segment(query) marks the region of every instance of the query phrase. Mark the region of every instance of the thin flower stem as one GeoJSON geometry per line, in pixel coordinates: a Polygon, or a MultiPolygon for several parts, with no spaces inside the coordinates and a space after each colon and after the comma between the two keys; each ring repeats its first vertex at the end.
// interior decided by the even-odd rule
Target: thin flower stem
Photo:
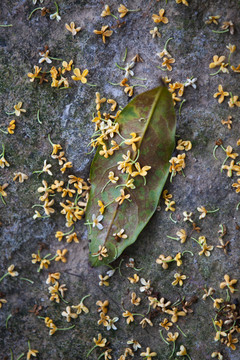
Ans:
{"type": "Polygon", "coordinates": [[[214,160],[218,160],[215,154],[218,147],[218,145],[215,145],[214,149],[213,150],[213,157],[216,159],[214,160]]]}
{"type": "Polygon", "coordinates": [[[164,46],[165,51],[167,47],[169,41],[173,39],[171,36],[170,38],[168,38],[164,46]]]}
{"type": "Polygon", "coordinates": [[[176,224],[178,222],[172,218],[172,214],[171,212],[170,216],[169,216],[171,221],[176,224]]]}
{"type": "Polygon", "coordinates": [[[9,320],[12,316],[12,314],[9,314],[7,318],[5,323],[6,327],[7,330],[8,327],[8,322],[9,320]]]}
{"type": "Polygon", "coordinates": [[[2,24],[1,26],[0,24],[0,27],[12,27],[14,25],[10,24],[5,24],[7,25],[2,24]]]}
{"type": "Polygon", "coordinates": [[[38,10],[42,10],[44,8],[40,7],[37,7],[39,8],[35,8],[30,14],[28,18],[28,20],[30,20],[34,12],[38,10]]]}
{"type": "Polygon", "coordinates": [[[220,210],[219,209],[218,207],[217,209],[213,210],[212,210],[209,211],[208,209],[207,213],[214,213],[220,210]]]}
{"type": "MultiPolygon", "coordinates": [[[[50,259],[47,260],[51,261],[54,260],[58,255],[56,254],[55,256],[50,259]]],[[[45,256],[44,260],[46,258],[45,256]]]]}
{"type": "Polygon", "coordinates": [[[190,356],[187,354],[185,355],[187,356],[189,360],[192,360],[190,356]]]}
{"type": "Polygon", "coordinates": [[[0,194],[1,199],[4,205],[6,205],[6,203],[3,198],[2,194],[0,194]]]}
{"type": "Polygon", "coordinates": [[[116,83],[108,82],[110,84],[114,86],[120,85],[120,83],[116,83]]]}
{"type": "Polygon", "coordinates": [[[86,85],[94,87],[99,86],[96,84],[92,84],[87,82],[86,85]]]}
{"type": "Polygon", "coordinates": [[[134,267],[132,268],[136,271],[140,271],[144,269],[144,267],[140,268],[136,268],[134,267]]]}
{"type": "Polygon", "coordinates": [[[134,79],[135,79],[143,81],[147,81],[147,79],[141,78],[134,76],[131,77],[134,79]]]}
{"type": "Polygon", "coordinates": [[[7,273],[3,275],[0,279],[0,283],[7,275],[9,275],[8,271],[7,273]]]}
{"type": "MultiPolygon", "coordinates": [[[[230,157],[228,156],[227,156],[222,164],[223,167],[224,165],[228,159],[230,157]]],[[[223,169],[221,166],[221,171],[222,173],[223,169]]]]}
{"type": "Polygon", "coordinates": [[[160,335],[162,339],[165,343],[166,344],[169,346],[170,345],[167,341],[167,339],[166,341],[162,334],[162,330],[159,330],[160,335]]]}
{"type": "Polygon", "coordinates": [[[5,134],[8,134],[8,131],[3,131],[5,130],[0,129],[1,132],[5,134]]]}
{"type": "Polygon", "coordinates": [[[221,31],[212,30],[212,32],[217,33],[219,34],[228,32],[230,30],[228,29],[221,31]]]}
{"type": "Polygon", "coordinates": [[[42,123],[39,116],[40,114],[40,108],[37,112],[37,120],[39,124],[43,124],[42,123]]]}
{"type": "Polygon", "coordinates": [[[34,281],[31,280],[26,278],[21,277],[20,280],[23,280],[29,282],[29,283],[34,284],[34,281]]]}
{"type": "Polygon", "coordinates": [[[193,257],[194,255],[191,251],[187,250],[184,250],[182,253],[183,256],[185,252],[186,253],[190,253],[193,257]]]}
{"type": "Polygon", "coordinates": [[[123,263],[124,259],[123,259],[122,258],[119,264],[118,269],[120,276],[123,276],[121,270],[122,261],[123,263]]]}
{"type": "Polygon", "coordinates": [[[89,295],[85,295],[81,300],[80,303],[81,303],[87,298],[91,296],[91,294],[87,294],[89,295]]]}
{"type": "Polygon", "coordinates": [[[222,146],[224,145],[220,145],[224,152],[226,152],[226,149],[222,146]]]}
{"type": "Polygon", "coordinates": [[[19,360],[26,354],[23,353],[16,359],[19,360]]]}
{"type": "Polygon", "coordinates": [[[185,101],[186,103],[186,99],[183,99],[180,105],[179,110],[179,117],[181,114],[181,110],[184,103],[185,101]]]}
{"type": "Polygon", "coordinates": [[[181,239],[173,237],[167,235],[167,239],[168,238],[178,241],[181,239]]]}
{"type": "Polygon", "coordinates": [[[118,19],[119,18],[111,13],[109,14],[116,19],[117,21],[118,19]]]}
{"type": "Polygon", "coordinates": [[[171,355],[170,355],[169,359],[171,359],[174,354],[175,350],[175,340],[173,343],[173,347],[171,355]]]}
{"type": "Polygon", "coordinates": [[[10,347],[11,360],[14,360],[13,355],[12,349],[10,347]]]}
{"type": "Polygon", "coordinates": [[[127,55],[128,50],[127,47],[126,47],[123,59],[122,60],[124,63],[126,61],[127,55]]]}
{"type": "Polygon", "coordinates": [[[228,62],[229,66],[231,66],[230,61],[231,55],[232,53],[230,51],[228,58],[228,62]]]}
{"type": "Polygon", "coordinates": [[[28,345],[29,351],[31,349],[30,342],[28,339],[28,345]]]}
{"type": "Polygon", "coordinates": [[[136,9],[132,10],[128,10],[128,12],[137,12],[142,10],[140,9],[136,9]]]}
{"type": "Polygon", "coordinates": [[[69,89],[72,87],[67,86],[65,87],[58,88],[58,90],[69,89]]]}
{"type": "Polygon", "coordinates": [[[94,347],[90,349],[86,356],[86,358],[87,358],[98,345],[95,345],[94,347]]]}
{"type": "Polygon", "coordinates": [[[115,65],[120,69],[125,71],[125,68],[124,68],[120,66],[115,62],[115,65]]]}
{"type": "Polygon", "coordinates": [[[8,115],[12,115],[15,114],[15,111],[11,112],[10,113],[8,112],[4,112],[8,115]]]}
{"type": "Polygon", "coordinates": [[[155,66],[158,68],[162,70],[163,71],[167,71],[167,69],[163,69],[163,68],[159,66],[155,66]]]}
{"type": "Polygon", "coordinates": [[[240,202],[239,202],[236,207],[236,209],[237,211],[240,205],[240,202]]]}
{"type": "Polygon", "coordinates": [[[188,337],[187,336],[181,329],[177,324],[176,326],[180,332],[181,332],[184,337],[188,337]]]}
{"type": "Polygon", "coordinates": [[[214,319],[212,319],[213,324],[216,332],[218,332],[218,330],[215,324],[214,319]]]}
{"type": "Polygon", "coordinates": [[[63,61],[63,59],[51,57],[48,57],[53,60],[63,61]]]}
{"type": "Polygon", "coordinates": [[[101,193],[105,190],[106,186],[112,181],[110,179],[104,186],[101,191],[101,193]]]}
{"type": "Polygon", "coordinates": [[[105,352],[104,352],[96,359],[98,360],[104,356],[105,354],[105,352]]]}
{"type": "Polygon", "coordinates": [[[67,328],[57,328],[57,331],[64,331],[69,330],[75,327],[75,325],[73,325],[67,328]]]}
{"type": "Polygon", "coordinates": [[[64,303],[68,304],[69,302],[64,299],[61,295],[59,291],[57,291],[57,293],[64,303]]]}
{"type": "Polygon", "coordinates": [[[221,68],[218,68],[220,69],[216,72],[209,75],[211,76],[214,76],[218,74],[221,70],[221,68]]]}
{"type": "Polygon", "coordinates": [[[147,86],[145,85],[140,84],[137,84],[132,86],[133,88],[136,87],[142,87],[147,88],[147,86]]]}
{"type": "Polygon", "coordinates": [[[194,239],[196,238],[191,237],[191,239],[193,239],[195,241],[201,246],[201,245],[198,240],[194,239]]]}

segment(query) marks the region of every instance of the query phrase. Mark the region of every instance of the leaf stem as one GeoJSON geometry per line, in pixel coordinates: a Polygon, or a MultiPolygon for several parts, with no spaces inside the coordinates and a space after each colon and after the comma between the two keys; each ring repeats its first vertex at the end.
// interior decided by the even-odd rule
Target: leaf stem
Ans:
{"type": "Polygon", "coordinates": [[[172,214],[171,212],[170,216],[169,216],[171,221],[176,224],[178,222],[172,218],[172,214]]]}
{"type": "Polygon", "coordinates": [[[213,150],[213,157],[216,159],[214,160],[218,160],[215,154],[218,147],[218,145],[215,145],[214,149],[213,150]]]}
{"type": "Polygon", "coordinates": [[[166,344],[169,346],[169,342],[168,344],[167,339],[166,341],[162,334],[162,330],[159,330],[160,335],[162,339],[165,343],[166,344]]]}
{"type": "Polygon", "coordinates": [[[173,237],[167,235],[167,239],[168,238],[178,241],[181,239],[173,237]]]}
{"type": "Polygon", "coordinates": [[[9,314],[7,318],[5,323],[6,327],[7,330],[8,328],[8,322],[9,320],[12,316],[12,314],[9,314]]]}
{"type": "Polygon", "coordinates": [[[188,337],[187,336],[181,329],[177,324],[176,326],[180,332],[181,332],[184,337],[188,337]]]}
{"type": "Polygon", "coordinates": [[[184,103],[185,101],[186,103],[186,99],[183,99],[180,105],[179,110],[179,116],[181,116],[181,110],[184,103]]]}
{"type": "Polygon", "coordinates": [[[169,42],[169,41],[173,39],[171,36],[170,38],[168,38],[164,46],[165,51],[167,47],[167,46],[169,42]]]}
{"type": "Polygon", "coordinates": [[[0,279],[0,283],[7,275],[9,275],[8,271],[7,273],[3,275],[0,279]]]}
{"type": "Polygon", "coordinates": [[[219,34],[228,32],[230,30],[228,29],[222,31],[212,30],[212,32],[217,33],[219,34]]]}
{"type": "Polygon", "coordinates": [[[37,120],[39,124],[43,124],[42,123],[39,116],[40,114],[40,108],[37,112],[37,120]]]}
{"type": "Polygon", "coordinates": [[[31,280],[26,278],[21,277],[20,280],[23,280],[29,282],[29,283],[34,284],[34,281],[31,280]]]}
{"type": "Polygon", "coordinates": [[[94,347],[90,349],[86,356],[86,358],[87,358],[98,345],[95,345],[94,347]]]}
{"type": "Polygon", "coordinates": [[[124,63],[126,61],[127,55],[128,50],[127,47],[126,47],[123,59],[122,60],[124,63]]]}

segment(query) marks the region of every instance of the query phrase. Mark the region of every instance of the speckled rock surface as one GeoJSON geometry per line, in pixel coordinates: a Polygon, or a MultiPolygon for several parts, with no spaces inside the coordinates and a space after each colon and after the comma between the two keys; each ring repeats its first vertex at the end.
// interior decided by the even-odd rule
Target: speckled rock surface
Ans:
{"type": "MultiPolygon", "coordinates": [[[[193,360],[210,359],[212,351],[220,351],[227,360],[239,360],[239,345],[236,352],[214,340],[215,332],[212,321],[216,314],[211,298],[202,300],[204,286],[216,288],[214,296],[226,298],[226,290],[218,288],[225,274],[239,280],[239,232],[240,214],[235,208],[240,199],[231,186],[237,177],[230,178],[220,169],[226,155],[221,148],[217,149],[217,160],[211,155],[216,139],[222,139],[224,147],[230,145],[238,152],[236,143],[239,138],[239,107],[229,108],[226,98],[221,105],[212,97],[220,83],[225,90],[240,96],[238,82],[239,73],[232,72],[209,76],[217,69],[208,69],[214,55],[228,55],[227,44],[236,44],[237,50],[230,59],[235,66],[240,63],[238,14],[240,10],[239,1],[189,0],[189,8],[174,1],[133,0],[123,3],[130,9],[141,8],[139,12],[130,13],[120,20],[120,27],[112,16],[101,18],[104,1],[58,0],[61,21],[50,20],[48,15],[43,18],[38,10],[27,20],[34,6],[30,0],[1,0],[0,24],[13,24],[8,28],[0,27],[0,93],[1,129],[6,129],[10,120],[16,119],[16,129],[13,135],[0,134],[0,143],[6,146],[5,156],[11,167],[0,169],[0,185],[8,183],[6,205],[0,204],[0,277],[12,263],[20,275],[14,278],[6,277],[0,284],[0,297],[8,300],[0,310],[0,359],[10,359],[11,348],[15,359],[22,353],[27,353],[29,340],[33,349],[39,350],[38,359],[84,360],[93,343],[92,339],[100,333],[109,340],[114,360],[124,353],[128,340],[137,339],[143,348],[134,357],[140,359],[140,354],[148,346],[157,353],[156,359],[167,360],[172,350],[162,340],[159,334],[159,323],[167,314],[151,314],[154,326],[142,329],[139,323],[143,318],[137,315],[134,323],[127,325],[123,314],[122,306],[135,313],[147,314],[148,308],[147,295],[139,291],[139,284],[130,284],[127,278],[135,273],[134,269],[125,267],[130,256],[134,258],[140,277],[151,280],[153,291],[173,303],[184,297],[188,302],[194,295],[200,299],[192,305],[193,313],[181,318],[177,323],[187,336],[180,335],[176,345],[177,351],[183,343],[193,360]],[[149,89],[158,85],[161,77],[167,74],[156,67],[162,64],[157,54],[161,52],[168,37],[173,37],[167,49],[176,60],[172,72],[166,72],[173,82],[185,82],[188,77],[197,77],[197,90],[187,87],[182,98],[186,99],[179,116],[179,105],[175,108],[178,119],[177,139],[191,140],[193,148],[186,156],[185,177],[178,175],[164,187],[173,195],[176,206],[171,222],[162,199],[159,208],[134,245],[127,249],[114,266],[122,260],[121,276],[118,271],[110,279],[110,287],[99,287],[98,274],[106,274],[107,268],[92,269],[88,263],[88,238],[84,220],[78,222],[75,228],[81,243],[58,242],[54,235],[57,230],[65,230],[65,219],[60,213],[61,207],[56,205],[56,212],[48,219],[33,220],[34,204],[39,203],[37,190],[43,179],[50,183],[53,177],[46,175],[37,176],[31,172],[41,169],[45,158],[52,166],[54,179],[66,178],[70,173],[87,179],[93,154],[86,155],[94,126],[91,121],[95,108],[95,92],[99,91],[103,97],[116,99],[120,107],[124,107],[129,100],[121,87],[108,84],[121,82],[124,73],[115,66],[116,62],[124,67],[123,58],[127,46],[127,63],[139,52],[143,60],[134,67],[135,75],[148,81],[132,79],[130,84],[143,84],[149,89]],[[52,89],[50,82],[41,85],[35,80],[32,84],[26,74],[38,64],[39,56],[45,45],[49,47],[51,56],[69,61],[73,59],[75,67],[89,70],[88,80],[94,87],[71,81],[70,89],[52,89]],[[66,309],[64,302],[57,304],[50,301],[46,280],[48,272],[61,272],[61,281],[68,289],[64,298],[75,306],[85,294],[92,294],[84,302],[91,312],[68,323],[60,313],[66,309]],[[57,249],[68,248],[67,263],[52,262],[50,269],[37,272],[37,265],[31,264],[31,254],[36,253],[42,244],[47,247],[41,253],[54,255],[57,249]],[[110,302],[109,315],[119,317],[118,330],[107,331],[98,321],[96,300],[110,302]],[[74,169],[61,176],[58,164],[50,157],[52,148],[47,139],[49,133],[54,143],[60,143],[74,169]],[[74,329],[49,336],[44,321],[30,312],[35,305],[42,306],[39,316],[52,318],[59,328],[76,325],[74,329]],[[180,268],[171,262],[167,271],[155,262],[160,254],[173,256],[185,250],[193,252],[194,256],[187,252],[183,256],[183,263],[180,268]],[[199,256],[200,246],[190,238],[192,234],[196,238],[202,234],[214,248],[210,257],[199,256]],[[219,248],[218,233],[220,223],[228,228],[223,241],[230,241],[227,255],[219,248]],[[114,32],[103,45],[101,37],[92,32],[107,23],[114,32]],[[214,33],[224,21],[231,20],[235,25],[235,35],[214,33]],[[154,24],[151,17],[162,8],[166,9],[169,24],[154,24]],[[183,211],[194,212],[194,220],[201,229],[201,233],[193,232],[191,223],[183,222],[183,211]],[[188,232],[188,238],[184,245],[168,238],[182,228],[188,232]],[[21,100],[26,113],[18,117],[6,115],[21,100]],[[65,29],[65,24],[73,21],[83,29],[74,37],[65,29]],[[188,276],[182,287],[171,285],[176,271],[188,276]],[[204,206],[209,210],[219,208],[219,211],[199,220],[198,206],[204,206]],[[14,172],[25,172],[30,178],[22,184],[12,181],[14,172]],[[134,308],[130,301],[133,290],[142,298],[141,306],[134,308]],[[220,25],[205,25],[209,15],[221,15],[220,25]],[[228,115],[232,116],[232,131],[220,123],[228,115]],[[157,25],[162,37],[153,39],[148,32],[157,25]],[[36,120],[39,109],[42,125],[36,120]],[[35,284],[20,279],[29,277],[35,284]]],[[[36,6],[45,6],[55,13],[54,2],[46,0],[36,6]]],[[[116,16],[119,2],[109,1],[110,9],[116,16]]],[[[88,358],[95,359],[103,352],[97,348],[88,358]]],[[[145,88],[135,87],[134,94],[140,93],[145,88]]],[[[53,60],[55,67],[61,66],[61,62],[53,60]]],[[[109,103],[100,110],[109,111],[109,103]]],[[[43,68],[49,71],[51,67],[43,64],[43,68]]],[[[232,301],[239,296],[231,293],[232,301]]],[[[174,326],[170,331],[180,331],[174,326]]],[[[167,332],[163,328],[165,339],[167,332]]]]}

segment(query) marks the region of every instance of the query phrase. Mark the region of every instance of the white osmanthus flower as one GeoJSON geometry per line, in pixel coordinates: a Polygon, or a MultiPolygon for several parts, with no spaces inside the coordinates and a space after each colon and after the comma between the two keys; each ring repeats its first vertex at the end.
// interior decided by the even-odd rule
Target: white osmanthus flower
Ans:
{"type": "Polygon", "coordinates": [[[52,60],[49,58],[48,54],[49,56],[49,50],[44,51],[46,52],[39,52],[39,54],[41,57],[39,61],[39,63],[43,63],[45,61],[50,64],[51,62],[52,64],[52,60]]]}
{"type": "Polygon", "coordinates": [[[195,83],[197,80],[197,78],[191,78],[193,79],[187,78],[186,82],[184,84],[185,87],[192,86],[195,90],[197,87],[195,83]]]}
{"type": "Polygon", "coordinates": [[[150,287],[150,280],[147,281],[143,278],[141,278],[140,281],[143,286],[141,287],[140,288],[140,292],[144,292],[144,291],[149,289],[150,287]]]}
{"type": "Polygon", "coordinates": [[[50,15],[50,19],[53,20],[55,19],[59,22],[61,20],[61,16],[59,14],[57,10],[56,12],[50,15]]]}
{"type": "Polygon", "coordinates": [[[117,330],[117,327],[113,324],[119,320],[119,318],[117,317],[112,318],[114,319],[109,319],[108,321],[107,330],[114,329],[112,330],[117,330]]]}
{"type": "Polygon", "coordinates": [[[117,269],[113,269],[108,271],[105,273],[109,276],[107,277],[112,277],[114,274],[116,270],[117,269]]]}
{"type": "MultiPolygon", "coordinates": [[[[33,3],[35,6],[38,0],[33,0],[33,3]]],[[[43,3],[44,0],[39,0],[41,4],[42,3],[43,3]]]]}
{"type": "Polygon", "coordinates": [[[132,345],[133,345],[133,350],[136,351],[141,348],[141,346],[139,342],[135,340],[131,340],[127,341],[127,344],[132,345]]]}
{"type": "Polygon", "coordinates": [[[125,76],[127,78],[130,76],[128,75],[133,76],[134,76],[134,73],[131,69],[135,66],[135,62],[130,62],[130,64],[127,63],[125,69],[124,67],[125,73],[124,77],[125,76]]]}
{"type": "Polygon", "coordinates": [[[51,164],[47,164],[47,160],[44,160],[44,165],[42,171],[43,172],[45,172],[52,176],[53,175],[51,171],[49,169],[53,166],[51,164]]]}
{"type": "Polygon", "coordinates": [[[97,218],[95,214],[93,214],[92,217],[93,224],[92,224],[94,228],[95,226],[100,230],[104,229],[103,228],[103,226],[100,222],[102,221],[103,217],[103,215],[99,215],[97,218]]]}

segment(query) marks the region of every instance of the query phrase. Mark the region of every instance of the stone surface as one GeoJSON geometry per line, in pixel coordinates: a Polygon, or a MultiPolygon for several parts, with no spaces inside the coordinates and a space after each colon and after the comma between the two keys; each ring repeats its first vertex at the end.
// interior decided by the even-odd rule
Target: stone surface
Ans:
{"type": "MultiPolygon", "coordinates": [[[[218,161],[213,158],[212,151],[216,140],[221,138],[225,147],[230,144],[237,151],[236,142],[239,136],[238,108],[229,108],[226,100],[220,105],[213,97],[219,84],[235,95],[239,95],[238,73],[209,75],[216,70],[208,68],[214,54],[228,56],[227,44],[239,44],[239,26],[234,34],[217,34],[210,31],[221,29],[216,25],[205,26],[205,21],[209,15],[221,15],[220,23],[230,19],[236,25],[240,7],[238,1],[189,0],[189,7],[174,2],[136,0],[124,3],[131,9],[142,8],[139,12],[129,14],[121,20],[122,26],[116,28],[116,21],[113,17],[100,18],[104,1],[58,0],[61,22],[51,21],[48,16],[42,18],[38,10],[29,21],[28,17],[34,6],[30,0],[3,0],[1,5],[0,24],[13,24],[12,28],[0,28],[0,89],[1,129],[6,128],[10,120],[16,118],[16,130],[14,135],[0,134],[0,144],[6,144],[6,158],[12,166],[0,170],[0,184],[8,182],[6,205],[0,204],[0,259],[0,275],[4,274],[9,264],[14,264],[20,275],[16,278],[7,277],[0,284],[1,299],[4,295],[8,302],[0,309],[0,359],[10,359],[10,348],[16,358],[27,351],[27,341],[30,340],[33,349],[39,350],[38,359],[85,359],[87,352],[93,344],[92,338],[100,333],[110,341],[114,360],[124,353],[127,340],[134,338],[139,341],[144,349],[148,346],[157,353],[157,359],[167,359],[171,351],[160,338],[158,323],[165,317],[162,313],[153,319],[154,327],[140,328],[140,316],[129,326],[122,316],[122,302],[129,311],[146,314],[148,308],[147,295],[141,294],[142,306],[134,308],[130,301],[130,295],[133,290],[140,296],[139,284],[131,285],[126,277],[134,275],[134,270],[126,267],[129,257],[134,257],[141,278],[150,279],[154,290],[173,303],[184,296],[188,300],[195,295],[200,299],[192,306],[194,313],[180,319],[178,324],[187,336],[177,339],[177,349],[184,343],[193,360],[210,359],[212,351],[219,350],[224,354],[224,359],[238,360],[238,349],[234,351],[214,341],[215,332],[211,320],[215,315],[211,299],[202,300],[203,288],[213,286],[216,290],[216,297],[226,298],[226,291],[218,288],[226,273],[232,278],[239,279],[239,230],[236,225],[240,220],[236,206],[240,198],[231,186],[234,181],[226,176],[226,171],[220,172],[225,155],[221,148],[217,150],[218,161]],[[78,222],[75,229],[81,239],[79,244],[58,243],[54,235],[57,230],[64,230],[65,221],[58,208],[50,219],[33,220],[34,204],[39,203],[37,190],[43,178],[50,182],[52,177],[31,175],[34,170],[41,169],[45,159],[53,165],[54,178],[60,179],[61,174],[59,168],[50,156],[52,148],[47,139],[49,133],[53,141],[62,145],[69,161],[73,162],[73,174],[87,179],[92,156],[87,154],[87,146],[94,128],[90,118],[95,111],[95,92],[99,91],[102,96],[115,99],[123,108],[129,100],[120,87],[110,85],[109,81],[119,83],[124,73],[115,66],[115,62],[124,65],[122,60],[127,46],[128,51],[127,62],[138,52],[144,61],[135,66],[135,75],[148,81],[131,80],[131,84],[143,83],[149,89],[159,84],[159,79],[167,73],[156,68],[162,63],[156,54],[162,50],[165,42],[170,36],[174,39],[169,42],[168,50],[176,60],[172,72],[167,75],[174,81],[186,82],[187,77],[198,77],[197,90],[187,88],[184,95],[185,100],[180,115],[176,106],[178,119],[177,134],[180,138],[192,141],[193,147],[186,157],[185,177],[179,175],[165,185],[176,202],[176,211],[172,216],[178,223],[172,223],[161,199],[161,209],[153,217],[134,245],[127,249],[115,265],[122,259],[122,277],[117,271],[111,279],[109,287],[99,287],[98,274],[106,274],[107,268],[91,269],[88,263],[88,239],[84,221],[78,222]],[[37,273],[37,266],[31,263],[31,253],[37,253],[41,242],[49,247],[42,252],[55,254],[57,249],[67,248],[69,252],[67,264],[52,262],[49,272],[61,271],[61,280],[67,287],[66,299],[70,305],[77,304],[84,295],[92,294],[85,302],[91,312],[69,323],[60,315],[67,305],[62,302],[58,305],[50,301],[46,281],[48,270],[37,273]],[[61,90],[51,87],[50,83],[41,84],[29,82],[27,75],[38,64],[39,56],[45,45],[49,46],[51,56],[69,61],[73,59],[75,66],[82,70],[89,69],[88,82],[98,86],[94,87],[72,82],[70,89],[61,90]],[[200,235],[206,236],[209,244],[216,246],[210,258],[197,255],[201,248],[190,237],[192,229],[191,224],[183,222],[183,211],[193,211],[196,223],[202,228],[200,235]],[[109,316],[119,316],[116,333],[97,325],[96,300],[106,300],[110,302],[109,316]],[[58,332],[50,337],[43,321],[30,312],[35,304],[43,306],[39,316],[49,316],[61,328],[76,324],[75,329],[64,332],[58,332]],[[164,271],[155,261],[160,254],[173,255],[182,250],[192,251],[195,256],[185,253],[181,269],[172,264],[164,271]],[[162,38],[152,39],[149,32],[155,25],[150,17],[164,7],[169,21],[168,25],[158,24],[162,38]],[[228,230],[224,240],[230,240],[228,255],[217,248],[219,224],[226,224],[228,230]],[[108,23],[114,32],[104,46],[100,36],[95,35],[92,31],[108,23]],[[22,117],[6,116],[5,111],[12,111],[14,104],[23,101],[23,108],[28,111],[22,117]],[[182,227],[188,231],[188,240],[183,245],[166,237],[174,235],[182,227]],[[182,288],[172,286],[174,273],[179,270],[188,277],[182,288]],[[197,206],[221,210],[198,221],[197,206]],[[83,30],[74,38],[63,26],[73,21],[83,30]],[[13,173],[19,171],[29,174],[29,179],[22,184],[12,181],[13,173]],[[221,124],[221,119],[226,119],[229,114],[233,117],[233,129],[229,130],[221,124]],[[29,278],[34,282],[33,286],[19,277],[29,278]],[[40,110],[41,126],[37,121],[37,110],[40,110]],[[4,323],[11,313],[7,329],[4,323]]],[[[235,67],[240,61],[239,49],[230,58],[235,67]]],[[[51,13],[55,12],[54,2],[45,0],[43,5],[51,9],[51,13]]],[[[109,4],[113,13],[117,14],[118,4],[112,0],[109,4]]],[[[96,349],[88,359],[96,359],[102,352],[96,349]]],[[[144,88],[135,87],[134,94],[140,93],[144,88]]],[[[60,61],[53,61],[53,65],[60,66],[60,61]]],[[[238,295],[232,294],[231,299],[236,299],[238,295]]],[[[139,350],[135,358],[140,359],[139,350]]],[[[193,237],[200,236],[194,231],[193,237]]]]}

